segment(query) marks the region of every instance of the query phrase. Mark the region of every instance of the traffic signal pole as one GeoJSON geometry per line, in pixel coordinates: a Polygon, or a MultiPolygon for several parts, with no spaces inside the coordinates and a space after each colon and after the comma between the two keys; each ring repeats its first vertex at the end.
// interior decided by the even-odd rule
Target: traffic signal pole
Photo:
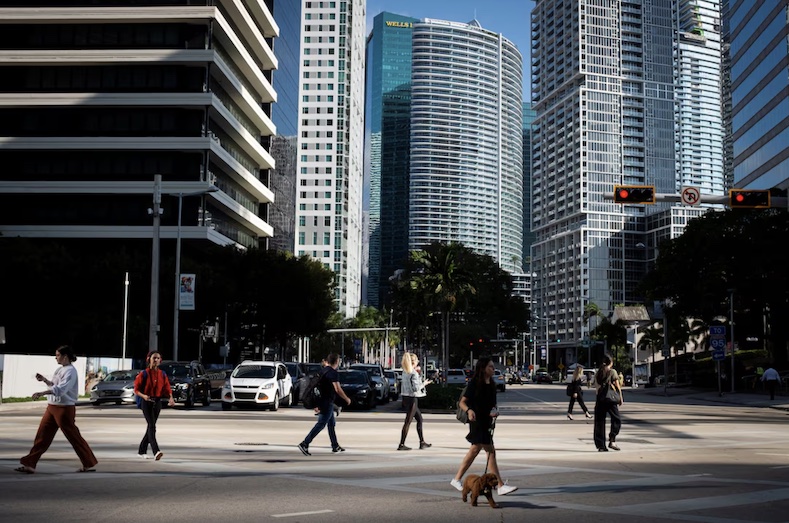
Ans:
{"type": "MultiPolygon", "coordinates": [[[[730,198],[729,194],[723,195],[700,194],[699,203],[710,204],[720,204],[729,206],[730,202],[730,198]]],[[[673,194],[655,193],[655,202],[676,203],[682,203],[681,194],[673,194]]],[[[772,208],[781,207],[785,208],[789,207],[789,198],[783,197],[771,196],[770,203],[772,208]]],[[[614,201],[615,198],[613,193],[603,193],[604,199],[614,201]]],[[[639,205],[635,203],[631,205],[639,205]]]]}

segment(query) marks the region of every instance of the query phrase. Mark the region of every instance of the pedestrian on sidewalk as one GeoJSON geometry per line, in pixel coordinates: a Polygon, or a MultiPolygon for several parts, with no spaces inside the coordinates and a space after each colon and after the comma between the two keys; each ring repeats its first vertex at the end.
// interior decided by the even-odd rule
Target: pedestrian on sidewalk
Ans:
{"type": "Polygon", "coordinates": [[[583,399],[583,394],[582,381],[581,377],[583,374],[584,367],[579,364],[577,364],[570,383],[568,386],[568,392],[570,393],[570,397],[567,414],[568,420],[573,420],[572,413],[575,402],[582,408],[586,418],[592,418],[592,416],[587,408],[583,399]]]}
{"type": "Polygon", "coordinates": [[[775,392],[780,382],[780,376],[776,370],[772,366],[763,372],[761,379],[764,383],[766,388],[770,395],[770,400],[775,400],[775,392]]]}
{"type": "Polygon", "coordinates": [[[501,476],[498,467],[493,439],[493,433],[498,413],[496,397],[497,392],[494,379],[495,367],[490,358],[482,357],[477,362],[474,373],[470,379],[463,395],[460,400],[460,406],[468,415],[469,432],[465,439],[472,444],[461,463],[457,473],[450,484],[459,491],[463,490],[462,477],[470,467],[481,450],[485,450],[487,455],[486,471],[496,475],[498,482],[497,494],[501,496],[509,494],[516,491],[518,487],[507,485],[501,476]]]}
{"type": "Polygon", "coordinates": [[[56,370],[51,381],[38,372],[35,378],[48,386],[47,390],[34,393],[31,397],[36,400],[45,395],[49,396],[47,408],[42,418],[31,450],[29,454],[20,459],[20,466],[15,471],[30,474],[34,473],[38,462],[41,457],[49,448],[59,428],[79,457],[82,467],[76,472],[92,472],[98,462],[90,447],[83,437],[75,424],[76,406],[78,395],[78,372],[72,364],[77,359],[71,347],[64,345],[57,348],[55,352],[56,361],[61,367],[56,370]]]}
{"type": "Polygon", "coordinates": [[[406,438],[408,434],[412,420],[416,419],[416,428],[420,443],[418,448],[425,449],[433,446],[426,442],[423,435],[423,418],[418,406],[418,398],[427,396],[425,388],[433,380],[424,380],[419,372],[419,361],[418,356],[414,353],[405,353],[402,359],[401,363],[403,371],[401,379],[402,383],[402,402],[406,415],[402,429],[400,443],[397,450],[400,451],[412,450],[405,445],[406,438]]]}
{"type": "Polygon", "coordinates": [[[612,367],[613,363],[609,355],[603,357],[602,363],[595,376],[597,391],[594,416],[594,441],[598,451],[603,452],[609,449],[619,451],[620,447],[616,443],[616,439],[621,428],[621,420],[619,408],[623,403],[623,397],[618,374],[612,367]],[[605,443],[606,416],[611,416],[611,425],[608,440],[608,449],[605,443]],[[609,389],[615,390],[618,394],[618,401],[614,402],[607,398],[609,389]]]}
{"type": "Polygon", "coordinates": [[[146,358],[146,368],[136,376],[134,386],[134,394],[140,398],[138,404],[147,423],[146,431],[139,445],[138,456],[143,459],[148,459],[147,453],[149,445],[154,455],[154,459],[158,461],[163,457],[156,438],[156,425],[161,409],[161,399],[168,397],[168,405],[172,408],[175,404],[170,383],[167,374],[159,368],[162,358],[158,351],[150,351],[146,358]]]}
{"type": "Polygon", "coordinates": [[[335,430],[336,419],[334,406],[335,398],[338,396],[344,400],[346,404],[350,405],[351,401],[342,389],[339,382],[339,374],[337,370],[340,358],[338,354],[332,352],[326,359],[326,365],[320,370],[321,378],[318,384],[320,393],[319,406],[315,408],[318,413],[318,418],[313,428],[298,446],[299,450],[306,456],[310,456],[309,445],[318,434],[327,426],[333,453],[346,451],[338,442],[335,430]]]}

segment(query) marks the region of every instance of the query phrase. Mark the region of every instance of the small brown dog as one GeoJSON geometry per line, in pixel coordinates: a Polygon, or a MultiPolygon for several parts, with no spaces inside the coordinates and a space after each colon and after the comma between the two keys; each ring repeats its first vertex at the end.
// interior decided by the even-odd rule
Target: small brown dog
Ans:
{"type": "Polygon", "coordinates": [[[478,498],[482,493],[486,497],[491,508],[499,508],[493,499],[492,490],[498,487],[498,481],[496,475],[489,473],[480,476],[472,474],[467,476],[464,480],[463,484],[462,497],[463,502],[467,502],[467,495],[471,493],[471,506],[478,506],[478,498]]]}

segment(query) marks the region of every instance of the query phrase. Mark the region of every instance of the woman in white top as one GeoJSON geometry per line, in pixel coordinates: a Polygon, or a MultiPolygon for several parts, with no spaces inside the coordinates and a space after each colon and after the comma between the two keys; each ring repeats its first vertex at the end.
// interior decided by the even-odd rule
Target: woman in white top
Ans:
{"type": "Polygon", "coordinates": [[[55,353],[56,361],[61,367],[56,370],[51,381],[40,374],[36,374],[36,379],[43,382],[48,386],[48,390],[34,393],[31,397],[35,400],[45,395],[48,395],[48,406],[41,420],[35,439],[34,444],[28,455],[20,459],[21,466],[14,470],[30,474],[34,473],[38,461],[50,446],[59,428],[77,454],[83,466],[76,472],[90,472],[94,470],[97,460],[88,444],[81,435],[79,430],[75,424],[76,404],[78,397],[78,373],[71,363],[77,359],[71,348],[67,346],[60,346],[55,353]]]}
{"type": "Polygon", "coordinates": [[[425,387],[432,382],[429,380],[423,381],[421,376],[418,371],[419,367],[419,360],[415,353],[407,353],[403,355],[402,364],[403,371],[402,376],[402,398],[403,406],[406,411],[406,415],[403,427],[401,433],[401,438],[398,450],[404,451],[412,449],[405,445],[406,438],[408,434],[412,420],[416,418],[417,426],[417,431],[420,443],[419,448],[424,449],[431,447],[431,444],[425,441],[423,435],[423,419],[420,411],[418,407],[418,398],[426,396],[425,387]]]}

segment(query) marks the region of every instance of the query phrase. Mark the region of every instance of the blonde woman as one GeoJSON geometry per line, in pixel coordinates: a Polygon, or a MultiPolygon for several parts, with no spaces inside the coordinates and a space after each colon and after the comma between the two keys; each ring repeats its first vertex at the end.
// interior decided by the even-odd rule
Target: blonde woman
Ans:
{"type": "Polygon", "coordinates": [[[403,356],[401,364],[403,369],[402,378],[402,400],[403,406],[406,411],[406,415],[402,429],[400,443],[397,450],[402,451],[412,450],[405,445],[406,438],[408,434],[412,420],[416,418],[417,428],[417,432],[420,442],[419,449],[425,449],[433,446],[424,440],[423,433],[423,419],[420,411],[418,407],[418,398],[426,396],[425,387],[433,381],[427,380],[423,381],[421,376],[418,371],[419,359],[415,353],[407,353],[403,356]]]}
{"type": "Polygon", "coordinates": [[[582,408],[586,418],[593,418],[584,402],[583,397],[582,382],[581,378],[584,369],[581,365],[577,365],[572,377],[572,380],[570,384],[572,393],[570,394],[569,407],[568,405],[567,417],[569,420],[573,420],[572,413],[575,402],[582,408]]]}

